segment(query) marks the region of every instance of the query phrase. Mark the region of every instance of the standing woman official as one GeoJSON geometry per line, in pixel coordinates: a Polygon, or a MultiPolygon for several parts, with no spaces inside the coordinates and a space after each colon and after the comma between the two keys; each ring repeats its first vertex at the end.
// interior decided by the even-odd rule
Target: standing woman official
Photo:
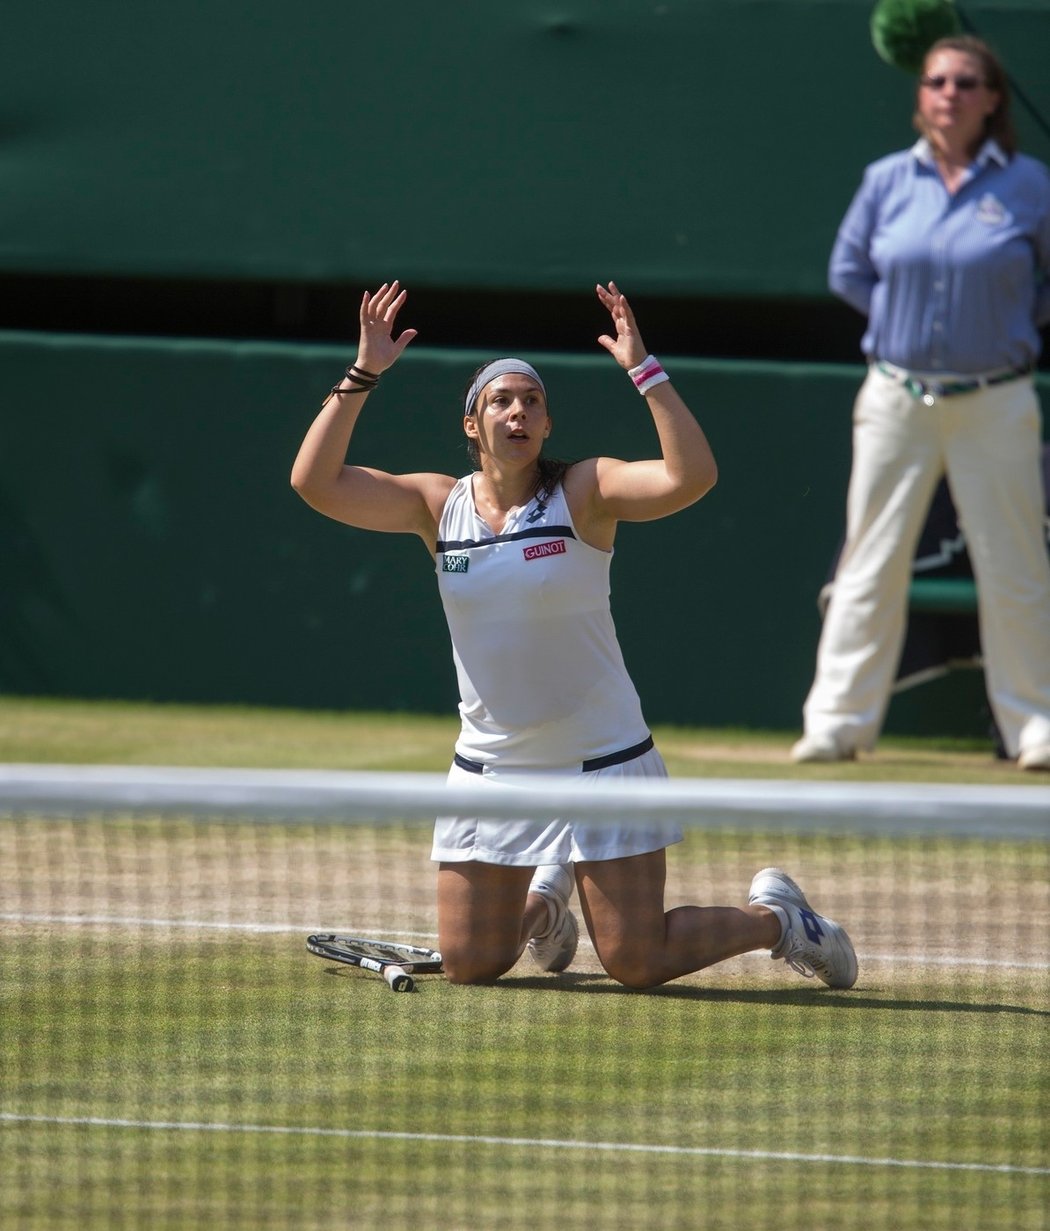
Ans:
{"type": "Polygon", "coordinates": [[[804,706],[804,734],[791,753],[797,762],[844,761],[873,746],[880,731],[903,643],[912,559],[936,483],[946,474],[971,557],[978,590],[981,638],[988,697],[1006,749],[1024,770],[1050,770],[1050,567],[1043,528],[1044,502],[1040,465],[1041,411],[1031,375],[1040,351],[1040,327],[1050,319],[1050,173],[1044,164],[1016,152],[1006,75],[991,49],[975,37],[955,36],[938,40],[926,55],[917,91],[916,145],[871,164],[838,232],[830,264],[830,288],[869,318],[861,346],[871,365],[854,407],[853,460],[847,504],[847,534],[820,640],[815,680],[804,706]]]}
{"type": "Polygon", "coordinates": [[[704,433],[640,338],[632,311],[613,283],[596,291],[611,316],[615,333],[598,338],[644,396],[659,445],[658,458],[633,462],[597,456],[567,466],[542,455],[552,425],[544,383],[532,365],[516,357],[497,360],[477,371],[466,392],[461,423],[476,470],[462,478],[430,473],[396,475],[344,462],[354,425],[379,377],[396,362],[416,331],[392,332],[406,295],[396,282],[362,298],[358,355],[308,431],[293,468],[292,485],[314,508],[351,526],[419,535],[433,559],[451,637],[461,697],[461,728],[449,781],[478,791],[478,816],[439,818],[435,827],[439,944],[447,976],[456,983],[488,982],[513,967],[527,945],[543,970],[563,971],[575,956],[578,928],[568,903],[575,886],[600,961],[612,978],[632,987],[649,987],[757,948],[834,987],[852,987],[858,969],[850,940],[838,925],[813,913],[797,884],[777,868],[756,874],[746,906],[664,909],[665,847],[682,837],[676,826],[484,820],[484,795],[494,782],[550,784],[551,777],[600,780],[666,776],[617,643],[609,606],[609,571],[617,523],[665,517],[697,501],[716,482],[716,466],[704,433]]]}

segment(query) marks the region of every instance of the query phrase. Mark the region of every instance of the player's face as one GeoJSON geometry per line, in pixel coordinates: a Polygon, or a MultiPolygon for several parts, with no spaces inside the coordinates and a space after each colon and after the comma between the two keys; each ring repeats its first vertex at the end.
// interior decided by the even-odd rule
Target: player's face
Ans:
{"type": "Polygon", "coordinates": [[[520,457],[529,461],[539,456],[543,442],[550,433],[551,423],[542,389],[526,374],[510,373],[499,377],[485,386],[478,400],[478,409],[464,421],[466,433],[477,440],[479,451],[501,458],[520,457]]]}
{"type": "Polygon", "coordinates": [[[978,58],[956,50],[942,50],[929,55],[918,87],[918,110],[927,133],[935,139],[939,136],[970,149],[977,145],[983,134],[986,120],[998,107],[1000,95],[985,84],[983,66],[978,58]]]}

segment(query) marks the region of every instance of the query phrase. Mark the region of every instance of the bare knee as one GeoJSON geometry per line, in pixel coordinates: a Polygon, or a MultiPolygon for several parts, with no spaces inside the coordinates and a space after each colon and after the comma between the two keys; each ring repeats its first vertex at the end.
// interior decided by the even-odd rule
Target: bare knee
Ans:
{"type": "Polygon", "coordinates": [[[667,981],[667,977],[663,973],[648,969],[635,968],[627,969],[611,969],[607,968],[607,972],[615,981],[632,990],[647,990],[661,985],[667,981]]]}
{"type": "Polygon", "coordinates": [[[652,951],[643,951],[630,947],[622,947],[606,952],[599,952],[599,957],[606,972],[612,979],[626,987],[636,990],[646,990],[666,982],[668,977],[659,960],[659,954],[654,955],[652,951]]]}
{"type": "Polygon", "coordinates": [[[477,953],[479,952],[447,953],[442,950],[443,968],[447,981],[459,985],[475,985],[492,983],[509,970],[517,961],[517,954],[512,955],[508,961],[505,955],[477,953]]]}
{"type": "Polygon", "coordinates": [[[441,865],[438,876],[438,938],[447,980],[456,984],[480,984],[493,982],[513,966],[523,950],[523,923],[531,868],[525,867],[491,865],[469,861],[461,863],[441,865]]]}

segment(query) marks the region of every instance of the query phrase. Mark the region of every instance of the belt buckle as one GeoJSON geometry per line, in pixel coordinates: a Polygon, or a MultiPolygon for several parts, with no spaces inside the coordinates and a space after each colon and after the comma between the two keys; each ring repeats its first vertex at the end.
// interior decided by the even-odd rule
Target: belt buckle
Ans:
{"type": "Polygon", "coordinates": [[[933,385],[914,377],[908,377],[904,382],[905,386],[912,395],[920,399],[928,407],[932,407],[936,401],[936,397],[941,390],[940,385],[933,385]]]}
{"type": "Polygon", "coordinates": [[[923,391],[922,400],[926,406],[932,407],[938,398],[947,398],[974,391],[981,387],[981,381],[924,382],[917,382],[923,391]]]}

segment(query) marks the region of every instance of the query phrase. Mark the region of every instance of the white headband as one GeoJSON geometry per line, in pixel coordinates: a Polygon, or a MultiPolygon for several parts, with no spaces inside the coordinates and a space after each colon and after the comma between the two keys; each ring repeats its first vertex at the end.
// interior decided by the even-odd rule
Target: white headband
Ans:
{"type": "Polygon", "coordinates": [[[464,414],[469,417],[474,411],[477,398],[486,385],[501,375],[512,374],[523,374],[533,379],[543,392],[546,399],[546,391],[542,380],[533,366],[522,359],[509,357],[496,360],[486,365],[473,380],[466,395],[464,414]]]}

